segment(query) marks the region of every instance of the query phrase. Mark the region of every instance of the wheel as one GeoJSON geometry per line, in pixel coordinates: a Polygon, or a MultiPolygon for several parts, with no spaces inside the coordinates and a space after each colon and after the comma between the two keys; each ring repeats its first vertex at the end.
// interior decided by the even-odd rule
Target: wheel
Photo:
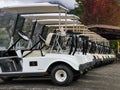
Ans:
{"type": "Polygon", "coordinates": [[[13,78],[11,77],[1,77],[1,78],[4,82],[8,82],[13,80],[13,78]]]}
{"type": "Polygon", "coordinates": [[[73,73],[70,67],[69,67],[65,65],[57,65],[59,66],[55,66],[52,70],[51,74],[52,80],[53,83],[57,85],[64,86],[68,85],[72,82],[73,78],[73,73]]]}
{"type": "Polygon", "coordinates": [[[77,75],[76,77],[75,75],[73,81],[77,81],[80,77],[82,75],[77,75]]]}
{"type": "Polygon", "coordinates": [[[82,76],[83,72],[82,74],[79,72],[74,71],[74,77],[73,81],[76,81],[82,76]]]}

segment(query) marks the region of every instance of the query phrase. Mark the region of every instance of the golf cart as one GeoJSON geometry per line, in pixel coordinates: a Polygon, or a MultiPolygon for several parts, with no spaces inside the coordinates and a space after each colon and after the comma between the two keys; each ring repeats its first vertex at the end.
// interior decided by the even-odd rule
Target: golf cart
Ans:
{"type": "MultiPolygon", "coordinates": [[[[13,34],[18,36],[18,38],[17,40],[12,42],[10,46],[7,50],[1,50],[0,53],[0,78],[5,81],[11,80],[15,78],[24,77],[30,77],[43,76],[50,75],[54,84],[59,85],[69,85],[74,79],[78,79],[78,78],[83,67],[81,62],[78,57],[72,55],[61,53],[60,50],[61,48],[59,42],[60,35],[56,33],[49,33],[48,36],[47,34],[45,39],[41,38],[42,33],[38,38],[40,38],[39,41],[34,44],[31,48],[27,49],[19,49],[19,50],[15,48],[18,43],[22,40],[28,41],[29,42],[31,38],[28,38],[23,32],[19,30],[20,31],[15,31],[17,32],[13,34]],[[53,52],[57,49],[54,48],[58,48],[58,53],[52,53],[53,52]],[[49,49],[51,53],[48,53],[47,53],[46,46],[47,46],[49,52],[49,49]],[[37,46],[40,45],[38,50],[34,48],[37,46]],[[41,43],[41,41],[43,42],[42,45],[38,43],[41,43]]],[[[26,10],[22,13],[25,13],[27,11],[28,14],[27,8],[30,10],[30,7],[33,9],[36,6],[36,8],[45,7],[42,5],[43,6],[38,6],[32,4],[32,7],[30,6],[29,5],[26,7],[24,7],[24,5],[21,6],[9,7],[2,8],[3,11],[7,11],[16,12],[16,10],[21,13],[23,11],[21,10],[26,10]],[[26,9],[19,9],[17,8],[26,8],[26,9]]],[[[60,9],[61,7],[64,12],[65,11],[64,8],[59,6],[60,5],[48,5],[48,7],[55,8],[60,9]]],[[[15,25],[14,30],[16,30],[16,26],[18,22],[19,15],[18,14],[17,19],[15,25]]],[[[14,37],[13,35],[11,39],[15,38],[14,37]]],[[[35,11],[33,10],[35,12],[36,12],[37,8],[35,11]]],[[[57,10],[55,9],[54,9],[52,10],[57,10]]],[[[43,9],[42,11],[44,12],[43,9]]],[[[22,27],[21,28],[22,30],[22,27]]]]}

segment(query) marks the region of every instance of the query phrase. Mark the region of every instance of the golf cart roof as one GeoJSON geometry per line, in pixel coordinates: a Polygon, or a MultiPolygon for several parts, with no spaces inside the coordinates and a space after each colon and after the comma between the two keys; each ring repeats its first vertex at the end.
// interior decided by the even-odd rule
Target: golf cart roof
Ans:
{"type": "Polygon", "coordinates": [[[58,19],[60,15],[60,19],[66,19],[67,18],[68,19],[79,20],[79,17],[75,15],[71,14],[59,13],[46,13],[48,14],[45,13],[43,14],[30,14],[20,15],[26,18],[32,19],[32,20],[36,19],[36,20],[49,19],[58,19]]]}
{"type": "Polygon", "coordinates": [[[61,24],[65,24],[67,21],[67,24],[71,24],[75,22],[74,21],[70,19],[65,19],[67,20],[63,19],[58,20],[60,19],[45,19],[41,20],[37,20],[38,23],[48,25],[57,24],[58,25],[60,21],[61,24]]]}
{"type": "MultiPolygon", "coordinates": [[[[82,27],[86,26],[80,23],[82,22],[79,22],[79,24],[74,24],[74,26],[77,26],[78,28],[78,26],[82,28],[82,27]]],[[[49,27],[55,27],[55,28],[59,27],[59,25],[46,25],[49,27]]],[[[72,28],[73,26],[73,24],[67,24],[67,28],[68,27],[72,28]]],[[[65,25],[60,25],[60,26],[65,27],[65,25]]]]}
{"type": "Polygon", "coordinates": [[[4,12],[15,13],[19,13],[20,14],[27,13],[25,14],[30,13],[44,13],[55,12],[53,13],[60,12],[64,12],[69,11],[67,9],[62,6],[61,6],[57,4],[43,3],[31,3],[27,4],[19,3],[21,4],[14,5],[10,5],[2,7],[0,7],[0,10],[4,12]]]}

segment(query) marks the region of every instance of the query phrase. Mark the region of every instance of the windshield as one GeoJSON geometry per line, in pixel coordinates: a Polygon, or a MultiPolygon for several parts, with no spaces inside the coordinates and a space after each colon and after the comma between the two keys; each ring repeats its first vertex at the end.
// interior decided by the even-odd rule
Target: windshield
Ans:
{"type": "MultiPolygon", "coordinates": [[[[20,31],[26,34],[29,39],[30,39],[32,44],[31,43],[32,47],[38,40],[39,42],[39,38],[38,36],[41,32],[44,39],[46,38],[48,33],[53,30],[49,28],[44,25],[37,24],[33,29],[34,23],[32,20],[26,19],[25,18],[20,16],[20,15],[5,13],[4,14],[0,14],[0,49],[7,49],[12,45],[20,38],[18,34],[18,31],[20,31]]],[[[17,43],[15,48],[17,49],[22,48],[27,48],[29,46],[30,42],[26,42],[26,41],[21,39],[18,43],[17,43]]]]}
{"type": "Polygon", "coordinates": [[[10,42],[10,38],[11,38],[14,26],[16,15],[6,14],[7,13],[3,14],[0,14],[0,49],[7,49],[9,46],[10,42]]]}
{"type": "Polygon", "coordinates": [[[22,23],[24,19],[21,17],[17,18],[18,15],[14,14],[6,13],[2,13],[4,14],[0,14],[0,49],[8,49],[11,45],[11,44],[15,43],[11,41],[13,36],[15,38],[12,40],[16,41],[18,38],[18,36],[17,31],[22,29],[22,23]],[[18,18],[18,22],[17,20],[18,18]],[[15,25],[16,23],[16,27],[15,25]]]}
{"type": "Polygon", "coordinates": [[[10,40],[9,37],[7,30],[4,28],[0,28],[0,49],[4,49],[7,48],[10,40]]]}

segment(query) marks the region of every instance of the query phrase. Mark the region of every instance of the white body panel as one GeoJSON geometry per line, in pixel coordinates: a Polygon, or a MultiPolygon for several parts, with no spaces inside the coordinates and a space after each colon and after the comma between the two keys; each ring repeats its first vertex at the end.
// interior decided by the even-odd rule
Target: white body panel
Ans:
{"type": "Polygon", "coordinates": [[[80,53],[76,53],[75,55],[81,64],[84,64],[88,62],[87,57],[86,59],[86,55],[83,55],[81,51],[80,53]]]}
{"type": "Polygon", "coordinates": [[[100,58],[103,62],[104,58],[103,60],[104,55],[100,54],[98,54],[99,60],[100,58]]]}
{"type": "Polygon", "coordinates": [[[94,56],[92,57],[96,57],[94,58],[99,59],[98,54],[90,54],[94,56]]]}
{"type": "Polygon", "coordinates": [[[94,62],[93,61],[94,58],[92,54],[88,53],[87,52],[87,56],[86,56],[88,61],[90,62],[94,62]]]}
{"type": "Polygon", "coordinates": [[[23,72],[46,72],[50,65],[56,62],[64,62],[68,64],[73,68],[78,71],[79,69],[79,65],[84,63],[80,61],[82,60],[78,60],[81,59],[75,56],[68,55],[62,54],[47,54],[43,57],[39,56],[41,57],[27,57],[23,58],[23,72]],[[31,66],[28,64],[32,61],[35,61],[39,64],[36,66],[31,66]]]}

